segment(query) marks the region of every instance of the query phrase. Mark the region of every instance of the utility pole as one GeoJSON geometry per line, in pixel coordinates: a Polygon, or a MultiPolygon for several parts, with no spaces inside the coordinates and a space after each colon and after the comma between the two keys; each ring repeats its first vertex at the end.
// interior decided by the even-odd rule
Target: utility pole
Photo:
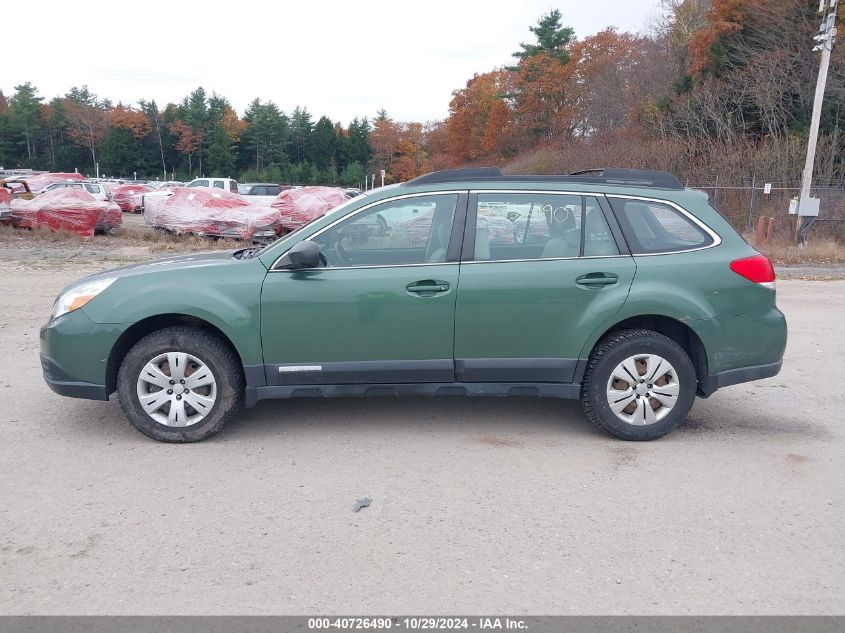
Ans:
{"type": "Polygon", "coordinates": [[[796,243],[800,245],[805,241],[802,232],[805,217],[818,216],[819,208],[819,201],[810,197],[816,150],[822,108],[831,54],[836,33],[835,21],[839,0],[820,0],[819,12],[824,15],[818,34],[813,39],[818,43],[813,47],[814,52],[821,51],[821,57],[814,99],[810,130],[809,134],[806,159],[802,177],[801,189],[797,209],[797,215],[795,239],[796,243]]]}

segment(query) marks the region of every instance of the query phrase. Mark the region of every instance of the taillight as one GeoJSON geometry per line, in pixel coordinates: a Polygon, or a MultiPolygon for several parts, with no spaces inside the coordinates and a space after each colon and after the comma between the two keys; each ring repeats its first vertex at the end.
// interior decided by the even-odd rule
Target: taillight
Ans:
{"type": "Polygon", "coordinates": [[[774,288],[776,275],[771,261],[761,253],[753,256],[732,261],[730,267],[732,271],[753,282],[770,288],[774,288]]]}

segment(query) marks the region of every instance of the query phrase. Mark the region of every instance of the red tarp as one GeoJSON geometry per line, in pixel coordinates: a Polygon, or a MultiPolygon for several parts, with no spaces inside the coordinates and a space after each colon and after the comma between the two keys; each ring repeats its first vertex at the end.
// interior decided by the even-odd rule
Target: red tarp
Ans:
{"type": "Polygon", "coordinates": [[[294,230],[320,216],[347,200],[347,196],[340,188],[330,187],[309,186],[282,191],[271,204],[279,211],[279,220],[283,228],[287,230],[294,230]]]}
{"type": "Polygon", "coordinates": [[[0,222],[4,223],[4,224],[9,222],[11,217],[2,212],[8,212],[10,208],[11,196],[10,190],[2,187],[0,187],[0,217],[0,222]]]}
{"type": "Polygon", "coordinates": [[[95,230],[107,230],[122,224],[122,215],[119,207],[112,202],[97,201],[91,194],[79,188],[62,188],[43,193],[30,200],[16,199],[11,202],[13,226],[24,228],[41,228],[53,230],[67,230],[83,236],[93,236],[95,230]]]}
{"type": "Polygon", "coordinates": [[[139,210],[141,206],[141,196],[145,193],[157,190],[150,185],[142,184],[138,185],[134,184],[128,184],[126,185],[114,185],[109,187],[110,192],[112,193],[113,201],[120,207],[122,211],[131,212],[135,212],[139,210]]]}
{"type": "Polygon", "coordinates": [[[217,189],[198,187],[173,189],[173,195],[145,206],[145,221],[150,225],[175,231],[247,240],[253,238],[258,230],[278,234],[280,227],[278,210],[267,206],[251,203],[241,195],[217,189]]]}
{"type": "Polygon", "coordinates": [[[29,186],[31,191],[35,193],[39,192],[45,189],[50,185],[57,182],[78,181],[86,180],[84,176],[78,173],[46,173],[20,179],[26,181],[29,186]]]}

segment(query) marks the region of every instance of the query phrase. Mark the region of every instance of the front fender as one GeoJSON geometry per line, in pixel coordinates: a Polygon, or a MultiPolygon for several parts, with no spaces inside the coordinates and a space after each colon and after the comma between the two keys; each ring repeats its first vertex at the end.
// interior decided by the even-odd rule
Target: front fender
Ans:
{"type": "Polygon", "coordinates": [[[197,267],[172,270],[148,271],[143,274],[120,277],[100,296],[82,308],[92,321],[99,324],[132,324],[151,317],[167,314],[176,314],[199,318],[215,326],[226,335],[237,350],[245,365],[263,364],[260,335],[260,301],[261,287],[266,270],[260,262],[254,261],[235,266],[211,266],[201,269],[197,267]]]}

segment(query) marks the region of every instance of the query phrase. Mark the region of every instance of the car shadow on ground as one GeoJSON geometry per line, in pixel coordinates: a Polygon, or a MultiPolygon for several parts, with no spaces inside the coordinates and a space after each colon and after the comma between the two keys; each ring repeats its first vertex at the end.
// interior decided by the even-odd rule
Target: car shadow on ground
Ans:
{"type": "Polygon", "coordinates": [[[360,433],[411,432],[436,428],[438,433],[453,429],[481,434],[534,433],[569,435],[602,435],[584,416],[578,402],[539,398],[445,397],[434,398],[414,397],[395,398],[370,397],[366,398],[297,398],[285,401],[261,401],[254,409],[246,410],[234,421],[230,429],[232,435],[261,435],[281,426],[289,433],[314,429],[322,431],[347,431],[351,428],[360,433]]]}
{"type": "MultiPolygon", "coordinates": [[[[366,398],[301,398],[261,401],[254,408],[242,410],[211,442],[265,439],[287,434],[342,433],[352,430],[362,435],[375,436],[385,433],[415,433],[429,431],[445,434],[472,434],[489,440],[489,444],[505,446],[513,445],[515,435],[537,434],[562,440],[608,438],[588,420],[578,401],[520,397],[445,397],[435,398],[413,397],[395,398],[370,397],[366,398]]],[[[699,436],[756,438],[761,440],[786,436],[820,439],[830,437],[827,427],[801,420],[786,418],[775,411],[762,411],[749,407],[737,407],[732,401],[698,400],[686,421],[661,441],[691,439],[699,436]]],[[[68,401],[67,416],[85,421],[64,427],[85,435],[130,437],[138,434],[125,417],[114,394],[109,402],[68,401]]]]}

